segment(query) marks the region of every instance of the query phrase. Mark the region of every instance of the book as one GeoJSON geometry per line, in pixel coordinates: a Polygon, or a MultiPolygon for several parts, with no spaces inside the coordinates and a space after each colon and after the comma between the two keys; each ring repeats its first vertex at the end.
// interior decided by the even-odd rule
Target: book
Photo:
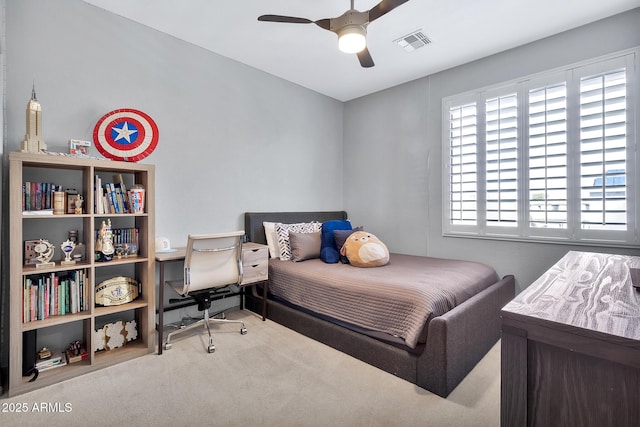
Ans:
{"type": "Polygon", "coordinates": [[[46,209],[44,210],[37,210],[33,211],[27,210],[28,211],[23,211],[23,215],[26,216],[40,216],[53,215],[53,209],[46,209]]]}
{"type": "Polygon", "coordinates": [[[53,191],[62,191],[62,186],[56,184],[51,182],[40,182],[24,181],[22,189],[22,208],[23,214],[38,214],[44,211],[44,214],[52,214],[53,191]]]}
{"type": "Polygon", "coordinates": [[[54,368],[64,366],[67,364],[66,358],[62,354],[61,352],[57,351],[52,351],[51,356],[45,359],[38,360],[35,365],[36,369],[41,372],[54,368]]]}
{"type": "Polygon", "coordinates": [[[116,188],[116,189],[122,198],[124,213],[128,213],[130,212],[128,196],[126,186],[123,179],[122,174],[114,174],[113,178],[116,188]]]}
{"type": "Polygon", "coordinates": [[[62,367],[67,365],[67,360],[64,358],[57,363],[43,368],[37,368],[39,372],[42,372],[57,368],[62,367]]]}

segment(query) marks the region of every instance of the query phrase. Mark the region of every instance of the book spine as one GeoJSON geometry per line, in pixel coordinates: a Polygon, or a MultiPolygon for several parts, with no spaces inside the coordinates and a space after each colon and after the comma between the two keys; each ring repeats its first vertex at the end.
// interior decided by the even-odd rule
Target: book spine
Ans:
{"type": "Polygon", "coordinates": [[[48,277],[44,280],[43,305],[43,318],[45,319],[49,317],[49,297],[50,281],[50,277],[48,277]]]}
{"type": "Polygon", "coordinates": [[[32,281],[29,292],[30,292],[29,310],[30,312],[30,320],[32,321],[36,320],[35,312],[36,300],[35,296],[36,296],[37,285],[36,283],[32,281]]]}
{"type": "Polygon", "coordinates": [[[42,208],[42,183],[38,182],[34,184],[36,184],[36,191],[35,189],[36,199],[35,210],[41,210],[42,208]]]}
{"type": "Polygon", "coordinates": [[[52,209],[52,197],[55,185],[54,183],[49,183],[47,188],[46,199],[46,209],[52,209]]]}
{"type": "Polygon", "coordinates": [[[112,191],[110,183],[105,183],[107,184],[104,184],[106,195],[109,207],[109,213],[113,213],[112,214],[116,213],[116,208],[114,194],[112,191]]]}
{"type": "Polygon", "coordinates": [[[85,288],[85,305],[86,310],[90,310],[90,298],[91,284],[88,278],[85,273],[84,277],[85,285],[84,290],[85,288]]]}
{"type": "Polygon", "coordinates": [[[66,313],[65,309],[66,303],[66,297],[65,299],[66,293],[66,280],[62,279],[60,282],[60,315],[65,315],[66,313]]]}
{"type": "Polygon", "coordinates": [[[44,182],[42,183],[41,184],[41,189],[42,193],[41,198],[42,198],[41,205],[41,209],[47,209],[47,193],[49,184],[44,182]]]}
{"type": "Polygon", "coordinates": [[[64,310],[66,314],[70,313],[70,281],[68,277],[66,280],[65,278],[65,306],[64,310]]]}
{"type": "Polygon", "coordinates": [[[27,323],[30,322],[30,310],[29,312],[30,304],[30,290],[31,282],[30,278],[25,278],[23,285],[23,323],[27,323]]]}
{"type": "Polygon", "coordinates": [[[43,314],[44,312],[43,299],[44,301],[44,286],[43,279],[41,276],[38,280],[37,309],[37,320],[43,320],[44,318],[43,314]]]}
{"type": "Polygon", "coordinates": [[[116,184],[119,188],[122,198],[124,213],[129,213],[131,212],[128,199],[126,187],[124,180],[121,174],[115,174],[114,176],[113,174],[113,179],[116,184]]]}
{"type": "Polygon", "coordinates": [[[121,208],[117,192],[115,187],[113,183],[109,183],[109,184],[112,194],[114,202],[115,213],[122,213],[122,208],[121,208]]]}
{"type": "Polygon", "coordinates": [[[62,288],[62,282],[58,276],[57,287],[57,303],[56,301],[57,307],[56,312],[58,315],[62,315],[63,313],[62,307],[63,309],[62,297],[63,293],[62,288]]]}

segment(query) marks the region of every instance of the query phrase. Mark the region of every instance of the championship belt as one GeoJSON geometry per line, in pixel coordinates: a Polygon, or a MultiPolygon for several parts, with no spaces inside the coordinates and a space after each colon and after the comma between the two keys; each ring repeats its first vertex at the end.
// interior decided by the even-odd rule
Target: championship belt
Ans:
{"type": "Polygon", "coordinates": [[[96,291],[95,303],[104,306],[110,306],[119,305],[131,302],[139,296],[138,283],[135,279],[120,276],[109,279],[102,282],[97,286],[96,291]]]}

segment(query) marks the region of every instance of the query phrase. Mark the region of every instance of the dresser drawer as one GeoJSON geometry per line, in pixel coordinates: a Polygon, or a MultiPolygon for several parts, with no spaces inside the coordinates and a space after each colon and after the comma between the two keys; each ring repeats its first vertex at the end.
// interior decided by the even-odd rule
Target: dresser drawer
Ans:
{"type": "Polygon", "coordinates": [[[249,242],[243,246],[242,253],[243,277],[242,285],[268,280],[268,265],[269,259],[268,246],[249,242]]]}
{"type": "Polygon", "coordinates": [[[243,265],[243,276],[242,285],[246,284],[258,282],[267,280],[268,276],[268,263],[262,263],[264,264],[250,265],[243,265]]]}
{"type": "Polygon", "coordinates": [[[243,248],[243,266],[247,266],[266,263],[268,262],[268,247],[264,247],[256,248],[251,247],[247,248],[243,248]]]}

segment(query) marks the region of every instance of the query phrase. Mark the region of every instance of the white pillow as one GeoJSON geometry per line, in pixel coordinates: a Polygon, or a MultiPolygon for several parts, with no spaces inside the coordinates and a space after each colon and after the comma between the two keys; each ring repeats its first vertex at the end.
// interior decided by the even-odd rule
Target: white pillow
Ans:
{"type": "Polygon", "coordinates": [[[291,260],[291,249],[289,236],[289,232],[302,233],[308,233],[319,232],[321,229],[321,223],[317,222],[312,222],[308,223],[299,223],[291,224],[275,223],[275,229],[277,236],[277,240],[280,260],[291,260]]]}
{"type": "Polygon", "coordinates": [[[271,258],[279,258],[278,239],[275,228],[275,222],[262,222],[265,230],[265,234],[266,240],[268,246],[269,252],[271,258]]]}

